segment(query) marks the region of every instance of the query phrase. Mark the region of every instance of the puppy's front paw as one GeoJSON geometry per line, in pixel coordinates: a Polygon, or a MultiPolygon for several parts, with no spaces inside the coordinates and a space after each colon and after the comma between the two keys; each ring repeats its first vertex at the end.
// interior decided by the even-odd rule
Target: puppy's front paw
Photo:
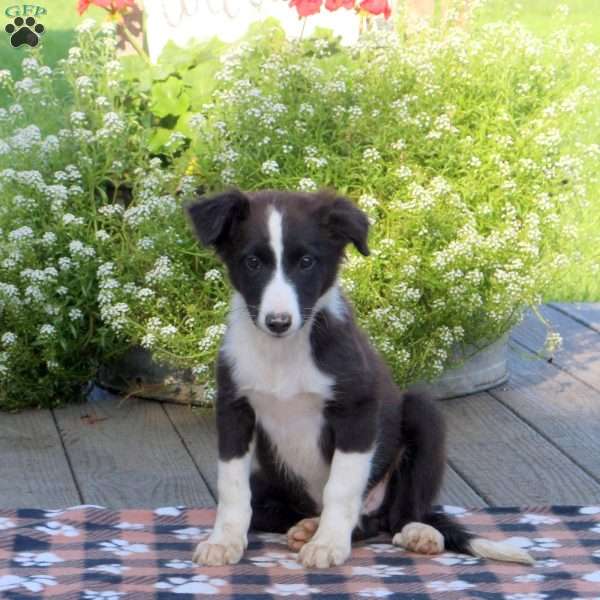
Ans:
{"type": "Polygon", "coordinates": [[[196,548],[192,558],[193,562],[203,565],[212,566],[222,566],[228,564],[235,564],[240,561],[244,552],[244,545],[242,541],[238,543],[213,543],[209,541],[200,543],[196,548]]]}
{"type": "Polygon", "coordinates": [[[444,539],[441,533],[427,524],[416,522],[406,524],[401,531],[394,536],[392,541],[394,545],[398,545],[412,552],[424,554],[437,554],[444,551],[444,539]]]}
{"type": "Polygon", "coordinates": [[[301,549],[299,553],[299,560],[304,567],[309,568],[313,567],[322,568],[327,568],[334,565],[338,566],[344,563],[351,553],[351,547],[335,542],[321,542],[318,540],[314,540],[305,544],[301,549]]]}

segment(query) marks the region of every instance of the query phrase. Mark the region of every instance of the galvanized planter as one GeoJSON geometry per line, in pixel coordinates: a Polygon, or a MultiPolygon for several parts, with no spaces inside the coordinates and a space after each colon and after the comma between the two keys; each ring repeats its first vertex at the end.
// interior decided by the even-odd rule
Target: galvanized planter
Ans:
{"type": "Polygon", "coordinates": [[[177,369],[171,366],[159,363],[154,360],[150,351],[141,347],[135,346],[117,361],[102,366],[99,371],[96,382],[100,386],[121,395],[187,404],[200,405],[205,405],[203,386],[196,384],[191,369],[177,369]]]}
{"type": "MultiPolygon", "coordinates": [[[[194,383],[194,377],[190,370],[177,369],[154,361],[151,352],[140,347],[134,347],[119,360],[101,368],[97,380],[100,386],[120,394],[165,401],[205,406],[203,386],[194,383]]],[[[481,349],[467,348],[464,354],[458,351],[454,354],[457,362],[467,356],[463,363],[457,367],[448,369],[437,379],[431,382],[423,382],[411,387],[411,390],[425,394],[434,399],[448,399],[484,391],[504,383],[508,377],[507,359],[508,333],[506,335],[481,349]]]]}
{"type": "Polygon", "coordinates": [[[509,336],[506,334],[494,342],[479,349],[472,347],[467,348],[464,352],[457,351],[454,358],[460,364],[456,367],[447,369],[439,378],[430,382],[422,382],[411,387],[412,391],[425,394],[433,399],[439,400],[468,395],[487,390],[502,384],[508,379],[507,353],[509,336]]]}

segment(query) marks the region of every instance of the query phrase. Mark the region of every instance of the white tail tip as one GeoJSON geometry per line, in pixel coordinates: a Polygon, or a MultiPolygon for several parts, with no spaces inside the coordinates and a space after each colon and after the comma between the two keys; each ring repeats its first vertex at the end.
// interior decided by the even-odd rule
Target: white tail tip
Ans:
{"type": "Polygon", "coordinates": [[[475,538],[470,541],[469,546],[470,551],[474,556],[501,561],[519,563],[529,565],[533,565],[536,561],[529,553],[524,550],[506,542],[498,542],[482,538],[475,538]]]}

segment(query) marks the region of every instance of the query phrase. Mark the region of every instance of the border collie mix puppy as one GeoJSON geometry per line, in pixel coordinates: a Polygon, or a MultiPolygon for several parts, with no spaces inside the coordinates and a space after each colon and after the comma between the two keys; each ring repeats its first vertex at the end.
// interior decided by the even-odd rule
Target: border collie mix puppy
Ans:
{"type": "Polygon", "coordinates": [[[188,205],[187,210],[201,243],[214,248],[227,267],[234,291],[228,327],[219,355],[217,374],[218,484],[219,501],[215,526],[209,538],[197,547],[193,559],[208,566],[239,562],[246,547],[248,529],[288,533],[288,542],[305,567],[325,567],[342,564],[351,554],[351,540],[385,531],[393,535],[393,543],[419,553],[439,553],[446,549],[495,559],[527,563],[533,562],[527,553],[509,545],[473,537],[444,514],[433,512],[432,505],[441,485],[445,462],[444,424],[435,407],[424,399],[404,394],[394,384],[390,372],[356,324],[350,307],[335,281],[346,244],[353,243],[361,254],[367,255],[368,218],[348,200],[323,193],[310,194],[269,191],[245,194],[235,190],[188,205]]]}

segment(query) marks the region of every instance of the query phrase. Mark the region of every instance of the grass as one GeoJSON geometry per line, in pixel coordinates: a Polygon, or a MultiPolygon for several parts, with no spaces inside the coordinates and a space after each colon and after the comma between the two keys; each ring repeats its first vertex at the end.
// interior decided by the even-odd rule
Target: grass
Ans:
{"type": "MultiPolygon", "coordinates": [[[[591,42],[600,45],[600,0],[522,0],[519,9],[515,9],[516,3],[510,3],[505,0],[489,0],[480,17],[485,21],[513,18],[519,20],[538,35],[549,35],[564,24],[575,26],[583,42],[591,42]],[[557,9],[559,5],[566,5],[570,12],[565,16],[557,19],[557,9]]],[[[590,208],[583,213],[573,211],[572,219],[581,225],[581,234],[575,243],[582,259],[576,265],[564,273],[564,277],[554,282],[545,294],[545,300],[568,301],[600,301],[600,184],[590,192],[590,208]]],[[[86,17],[103,18],[105,12],[92,6],[83,17],[79,17],[76,8],[76,0],[46,0],[39,3],[49,11],[41,21],[46,28],[40,49],[46,63],[52,65],[65,55],[75,39],[74,27],[86,17]]],[[[17,75],[20,70],[20,64],[29,47],[12,48],[6,37],[0,45],[0,68],[7,68],[17,75]]],[[[600,143],[600,106],[590,118],[586,136],[580,141],[600,143]]],[[[5,8],[16,3],[4,1],[0,5],[3,14],[5,8]]]]}

